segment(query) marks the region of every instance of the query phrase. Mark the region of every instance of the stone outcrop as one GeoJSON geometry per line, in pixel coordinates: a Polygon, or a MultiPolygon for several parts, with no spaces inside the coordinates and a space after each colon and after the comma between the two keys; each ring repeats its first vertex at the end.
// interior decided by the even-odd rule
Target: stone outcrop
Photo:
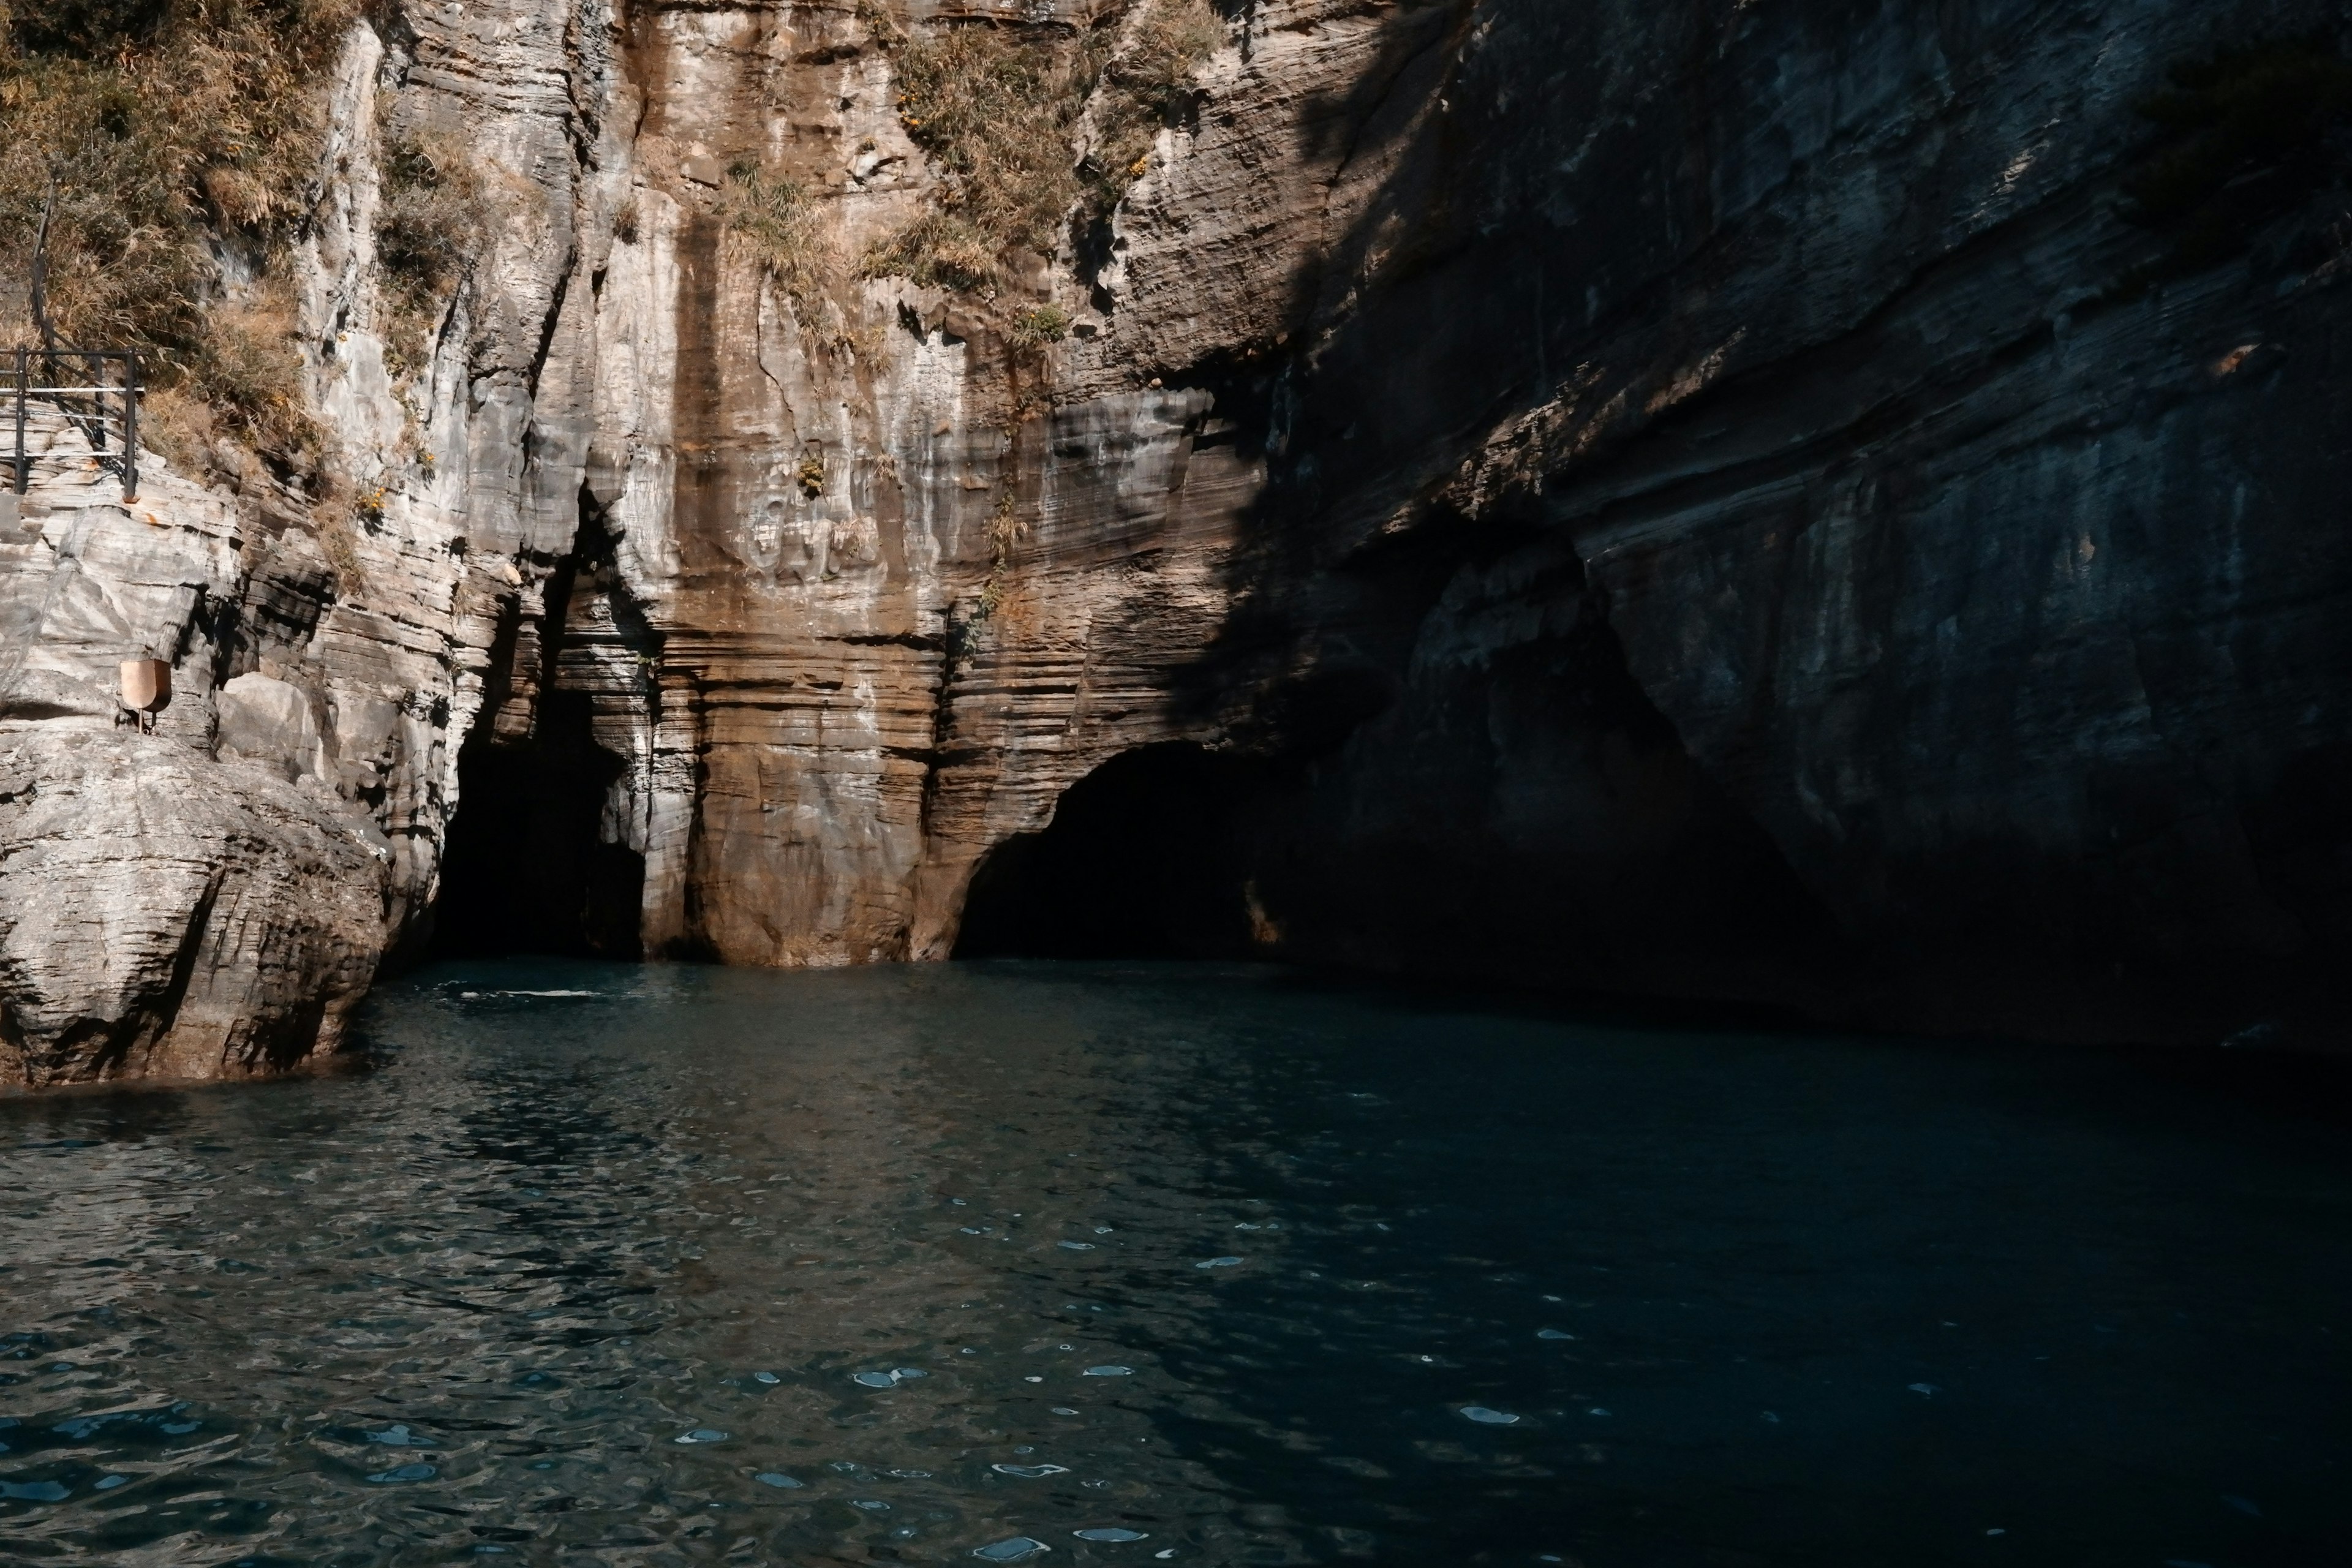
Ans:
{"type": "Polygon", "coordinates": [[[138,502],[121,505],[120,484],[100,469],[79,430],[47,416],[32,431],[52,476],[19,508],[14,537],[0,536],[0,590],[11,639],[0,674],[0,1074],[36,1082],[117,1075],[189,1079],[279,1069],[336,1042],[343,1016],[363,994],[383,945],[390,844],[373,824],[297,777],[321,765],[321,732],[295,688],[249,674],[215,689],[211,644],[237,603],[245,539],[232,507],[179,480],[150,478],[138,502]],[[150,734],[117,725],[117,665],[123,658],[179,653],[177,690],[150,734]],[[223,724],[254,750],[214,759],[204,743],[215,712],[228,721],[260,682],[285,694],[264,720],[223,724]]]}
{"type": "MultiPolygon", "coordinates": [[[[568,517],[541,536],[518,408],[528,406],[548,302],[563,295],[567,264],[543,243],[571,219],[572,184],[501,185],[504,237],[442,327],[440,352],[404,397],[386,371],[383,290],[373,254],[379,136],[406,110],[376,99],[406,68],[361,27],[330,87],[335,135],[299,264],[299,325],[329,468],[342,485],[324,504],[257,471],[234,494],[145,454],[135,501],[94,450],[85,420],[37,403],[30,424],[30,482],[0,545],[0,1079],[39,1085],[105,1077],[206,1079],[281,1071],[328,1053],[385,955],[415,945],[429,928],[443,844],[457,795],[457,743],[472,723],[500,621],[572,538],[568,517]],[[142,656],[172,661],[174,692],[149,736],[116,724],[118,662],[142,656]]],[[[550,149],[570,160],[576,119],[558,76],[541,75],[536,94],[508,80],[470,111],[474,143],[500,167],[528,171],[550,149]]],[[[565,58],[561,28],[543,54],[565,58]]]]}
{"type": "MultiPolygon", "coordinates": [[[[1183,837],[1100,847],[1148,888],[1151,855],[1213,874],[1230,908],[1202,948],[1622,992],[1781,1003],[1846,1021],[2081,1037],[2335,1038],[2352,908],[2344,789],[2352,780],[2352,546],[2330,504],[2345,489],[2347,255],[2340,188],[2269,212],[2239,255],[2161,276],[2167,237],[2118,216],[2120,184],[2150,134],[2133,107],[2179,61],[2336,22],[2307,4],[1715,7],[1260,0],[1243,6],[1107,224],[964,293],[861,274],[856,259],[940,200],[870,21],[846,6],[489,2],[355,30],[333,89],[337,135],[303,258],[302,327],[342,501],[212,490],[167,470],[126,508],[51,413],[23,529],[0,540],[0,1076],[23,1081],[273,1071],[320,1051],[382,961],[470,931],[606,952],[801,965],[946,956],[972,895],[1054,865],[1071,902],[1117,899],[1066,845],[1165,746],[1207,748],[1133,799],[1199,803],[1183,837]],[[396,382],[373,233],[385,129],[461,138],[498,218],[424,365],[396,382]],[[823,295],[782,288],[724,214],[731,170],[757,165],[810,193],[823,295]],[[112,725],[112,663],[142,651],[174,659],[179,693],[150,737],[112,725]],[[1014,323],[1049,306],[1069,334],[1042,342],[1014,323]],[[1055,813],[1090,776],[1099,809],[1055,813]]],[[[1120,28],[1122,6],[901,6],[908,27],[1120,28]]]]}

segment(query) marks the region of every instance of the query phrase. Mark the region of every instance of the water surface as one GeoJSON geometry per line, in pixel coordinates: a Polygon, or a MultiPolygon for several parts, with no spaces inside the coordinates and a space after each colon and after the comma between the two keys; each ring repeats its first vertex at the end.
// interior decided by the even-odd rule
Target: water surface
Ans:
{"type": "Polygon", "coordinates": [[[199,1091],[0,1101],[0,1563],[139,1564],[703,1563],[1432,1562],[1735,1568],[1744,1564],[2339,1564],[2352,1561],[2352,1158],[2342,1128],[2123,1057],[1643,1027],[1308,984],[1272,972],[1129,965],[961,964],[805,974],[507,963],[440,966],[385,988],[369,1004],[367,1075],[199,1091]]]}

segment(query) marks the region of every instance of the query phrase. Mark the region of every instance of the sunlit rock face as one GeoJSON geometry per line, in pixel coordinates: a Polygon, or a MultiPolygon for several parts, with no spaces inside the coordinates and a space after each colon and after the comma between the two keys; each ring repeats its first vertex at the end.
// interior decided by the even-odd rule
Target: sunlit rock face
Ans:
{"type": "MultiPolygon", "coordinates": [[[[325,506],[257,474],[240,494],[205,485],[146,452],[132,499],[80,424],[35,405],[26,494],[0,516],[0,1081],[38,1085],[110,1077],[196,1079],[279,1072],[330,1053],[383,959],[428,931],[445,834],[457,797],[457,744],[472,724],[506,607],[530,593],[575,532],[568,513],[546,522],[545,474],[525,449],[535,388],[554,417],[563,398],[541,359],[549,302],[563,296],[575,195],[569,178],[502,186],[503,235],[404,403],[385,369],[383,296],[373,246],[379,132],[404,114],[425,112],[440,76],[362,27],[353,33],[330,89],[331,135],[319,199],[299,256],[299,323],[327,465],[343,482],[325,506]],[[173,694],[149,734],[118,722],[118,665],[146,656],[171,661],[173,694]]],[[[499,88],[464,99],[475,146],[503,167],[546,170],[551,151],[570,160],[574,113],[553,68],[569,58],[561,26],[503,26],[499,88]]]]}
{"type": "MultiPolygon", "coordinates": [[[[0,1077],[277,1071],[321,1051],[386,955],[530,944],[794,966],[946,956],[979,875],[993,952],[1084,944],[1087,931],[1161,931],[1171,950],[1255,952],[1555,986],[1780,1003],[1848,1021],[2128,1038],[2326,1037],[2352,923],[2347,829],[2352,538],[2336,523],[2347,469],[2340,189],[2266,209],[2234,255],[2167,274],[2171,237],[2117,216],[2150,127],[2133,109],[2177,61],[2337,22],[2322,5],[1983,6],[1257,4],[1244,6],[1107,224],[960,294],[856,265],[943,193],[900,118],[891,60],[848,9],[479,3],[355,31],[333,89],[337,132],[302,268],[315,406],[365,504],[322,523],[294,498],[228,498],[154,464],[140,507],[119,508],[57,420],[18,531],[0,538],[0,1077]],[[499,205],[490,246],[404,392],[395,388],[373,232],[385,127],[458,137],[499,205]],[[731,170],[755,164],[809,193],[824,300],[793,298],[724,214],[731,170]],[[174,659],[178,695],[151,738],[112,725],[111,669],[142,650],[174,659]],[[1180,885],[1196,931],[1118,907],[1180,885]],[[1055,841],[1056,803],[1108,763],[1114,772],[1055,841]],[[1024,343],[1012,323],[1051,305],[1072,330],[1024,343]]],[[[904,6],[907,27],[1118,28],[1120,6],[904,6]]]]}
{"type": "Polygon", "coordinates": [[[997,838],[1043,825],[1062,788],[1118,752],[1170,732],[1169,688],[1224,618],[1224,557],[1257,472],[1228,446],[1195,454],[1215,403],[1206,393],[1147,387],[1142,376],[1026,413],[1015,405],[1024,383],[1054,384],[1052,354],[1020,353],[1003,335],[1015,305],[1077,292],[1066,276],[964,302],[894,279],[832,280],[847,342],[821,341],[719,216],[726,169],[757,163],[813,194],[824,253],[845,265],[920,213],[935,193],[900,125],[888,66],[848,14],[814,7],[748,12],[647,9],[632,20],[625,54],[632,92],[641,95],[626,237],[614,242],[594,288],[595,426],[585,484],[588,527],[611,543],[612,571],[595,596],[566,609],[567,646],[609,643],[604,618],[641,617],[647,635],[638,690],[625,698],[605,679],[598,711],[630,762],[612,814],[645,859],[642,940],[647,951],[759,963],[827,964],[944,954],[971,862],[997,838]]]}
{"type": "Polygon", "coordinates": [[[969,864],[995,837],[1042,824],[1061,788],[1117,751],[1165,731],[1168,682],[1223,618],[1222,560],[1254,473],[1230,456],[1190,461],[1213,402],[1206,395],[1132,387],[1017,420],[1009,410],[1008,349],[984,312],[968,321],[900,283],[843,285],[855,343],[814,344],[712,213],[713,189],[685,171],[752,158],[821,191],[829,247],[850,258],[917,213],[921,189],[855,179],[858,146],[898,135],[887,76],[839,13],[672,11],[642,17],[629,57],[647,102],[636,143],[634,238],[614,246],[597,296],[597,431],[586,483],[593,525],[613,539],[614,571],[601,600],[569,613],[577,636],[618,603],[651,633],[625,799],[616,811],[646,856],[643,939],[648,950],[766,963],[839,963],[939,953],[950,935],[969,864]],[[812,121],[776,112],[778,102],[819,106],[812,121]]]}

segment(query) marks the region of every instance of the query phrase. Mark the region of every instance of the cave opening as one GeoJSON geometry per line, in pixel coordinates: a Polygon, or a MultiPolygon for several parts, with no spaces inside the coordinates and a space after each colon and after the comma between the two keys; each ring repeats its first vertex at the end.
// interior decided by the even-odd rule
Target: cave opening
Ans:
{"type": "Polygon", "coordinates": [[[971,882],[954,957],[1156,957],[1200,959],[1245,957],[1253,951],[1253,919],[1246,856],[1237,826],[1252,782],[1248,763],[1189,742],[1169,742],[1124,752],[1099,766],[1065,793],[1047,828],[1007,839],[984,858],[971,882]]]}
{"type": "Polygon", "coordinates": [[[494,647],[483,709],[458,755],[459,802],[445,847],[431,947],[436,958],[538,954],[632,960],[640,959],[644,857],[618,839],[614,814],[627,761],[613,745],[616,732],[641,727],[648,706],[651,635],[608,565],[608,544],[593,513],[585,513],[576,552],[548,580],[543,616],[512,616],[494,647]]]}
{"type": "Polygon", "coordinates": [[[531,954],[637,959],[644,858],[622,845],[603,841],[607,793],[624,770],[624,760],[594,742],[591,698],[584,692],[554,690],[542,694],[533,731],[520,741],[477,735],[459,752],[460,807],[450,826],[436,911],[434,953],[444,958],[531,954]]]}

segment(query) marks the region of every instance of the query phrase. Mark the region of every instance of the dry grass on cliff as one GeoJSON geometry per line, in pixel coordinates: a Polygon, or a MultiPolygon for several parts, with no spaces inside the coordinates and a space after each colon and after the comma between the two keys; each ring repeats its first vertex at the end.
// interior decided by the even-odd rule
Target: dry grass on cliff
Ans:
{"type": "Polygon", "coordinates": [[[739,163],[731,168],[717,210],[724,225],[748,249],[777,289],[803,309],[820,297],[827,280],[824,238],[812,203],[800,183],[773,174],[752,163],[739,163]]]}
{"type": "Polygon", "coordinates": [[[814,199],[801,184],[748,159],[731,166],[716,208],[728,236],[751,257],[777,292],[788,301],[806,342],[835,354],[875,355],[877,327],[856,328],[839,298],[845,279],[843,264],[814,199]]]}
{"type": "Polygon", "coordinates": [[[1145,167],[1156,132],[1190,100],[1192,74],[1225,37],[1210,0],[1145,0],[1141,14],[1088,32],[963,24],[929,36],[907,32],[873,0],[859,12],[895,68],[902,123],[941,181],[938,207],[867,253],[859,268],[864,276],[905,275],[919,282],[973,290],[996,280],[1004,255],[1020,248],[1052,256],[1073,217],[1106,215],[1145,167]],[[1094,144],[1084,158],[1076,149],[1082,136],[1094,144]]]}
{"type": "Polygon", "coordinates": [[[1097,92],[1092,143],[1081,166],[1092,216],[1106,216],[1145,171],[1160,129],[1180,120],[1192,104],[1194,74],[1225,39],[1225,26],[1207,0],[1150,0],[1120,49],[1104,66],[1097,92]]]}
{"type": "Polygon", "coordinates": [[[1001,247],[981,230],[950,213],[936,212],[922,216],[902,228],[887,241],[870,248],[860,261],[859,275],[870,279],[902,275],[920,286],[968,289],[982,289],[995,279],[1001,247]]]}
{"type": "Polygon", "coordinates": [[[928,37],[904,32],[877,8],[868,7],[865,16],[896,70],[901,121],[942,182],[940,212],[919,221],[868,257],[865,270],[896,271],[955,287],[975,288],[993,278],[1001,253],[1015,246],[1049,253],[1079,189],[1068,140],[1091,84],[1091,60],[1067,40],[986,26],[965,26],[928,37]]]}
{"type": "Polygon", "coordinates": [[[971,622],[974,627],[993,618],[1003,605],[1009,592],[1012,566],[1020,544],[1029,534],[1028,523],[1019,516],[1012,491],[1001,491],[992,512],[988,532],[991,569],[974,602],[971,622]]]}
{"type": "Polygon", "coordinates": [[[375,222],[376,254],[389,320],[384,323],[388,367],[396,377],[409,374],[429,356],[431,334],[442,321],[471,260],[481,246],[489,216],[480,184],[462,149],[444,135],[402,132],[386,123],[381,131],[379,204],[375,222]]]}
{"type": "Polygon", "coordinates": [[[358,8],[348,0],[21,0],[0,9],[0,342],[33,340],[30,265],[44,207],[51,206],[47,311],[61,342],[145,349],[159,390],[159,433],[168,437],[176,406],[184,435],[225,431],[264,448],[299,456],[312,434],[295,395],[299,368],[271,289],[278,254],[308,202],[324,129],[316,85],[358,8]],[[220,310],[233,278],[244,304],[220,310]]]}
{"type": "Polygon", "coordinates": [[[282,279],[270,279],[238,302],[219,304],[209,310],[186,386],[195,404],[177,427],[183,431],[201,431],[215,447],[223,437],[248,450],[289,458],[308,456],[317,447],[320,433],[309,412],[296,334],[296,315],[290,286],[282,279]]]}

